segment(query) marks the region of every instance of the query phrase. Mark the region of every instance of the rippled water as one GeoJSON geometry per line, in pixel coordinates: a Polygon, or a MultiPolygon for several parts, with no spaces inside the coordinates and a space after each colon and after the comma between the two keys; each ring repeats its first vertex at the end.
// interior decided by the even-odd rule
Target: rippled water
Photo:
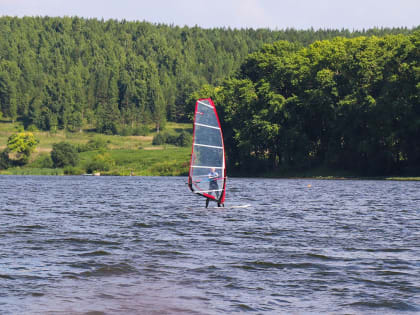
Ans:
{"type": "Polygon", "coordinates": [[[205,200],[190,193],[183,177],[64,177],[0,176],[0,314],[197,314],[256,313],[260,314],[305,313],[362,314],[420,312],[420,182],[290,180],[229,178],[226,207],[204,209],[205,200]]]}

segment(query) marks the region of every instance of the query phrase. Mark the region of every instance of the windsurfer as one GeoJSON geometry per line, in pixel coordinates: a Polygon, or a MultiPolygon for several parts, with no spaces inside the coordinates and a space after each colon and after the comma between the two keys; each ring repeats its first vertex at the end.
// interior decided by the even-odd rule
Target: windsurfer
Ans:
{"type": "MultiPolygon", "coordinates": [[[[217,199],[219,198],[219,187],[217,181],[217,180],[219,176],[217,172],[216,173],[215,168],[211,168],[211,169],[208,175],[209,179],[209,193],[211,196],[212,192],[213,191],[214,191],[217,199]]],[[[207,198],[206,201],[206,207],[207,209],[210,199],[211,198],[207,198]]],[[[220,205],[218,202],[218,206],[220,207],[220,205]]]]}

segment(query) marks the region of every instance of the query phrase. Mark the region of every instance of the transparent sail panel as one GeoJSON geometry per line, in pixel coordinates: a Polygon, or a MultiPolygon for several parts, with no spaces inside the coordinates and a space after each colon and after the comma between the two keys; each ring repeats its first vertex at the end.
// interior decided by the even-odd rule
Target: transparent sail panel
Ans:
{"type": "Polygon", "coordinates": [[[194,149],[193,162],[192,166],[194,167],[201,166],[199,167],[213,168],[211,167],[218,168],[223,168],[223,149],[217,149],[213,148],[194,145],[194,149]]]}
{"type": "Polygon", "coordinates": [[[195,125],[195,136],[194,140],[195,144],[199,145],[203,145],[214,146],[219,148],[222,149],[222,141],[221,134],[219,128],[217,128],[217,129],[199,125],[195,125]]]}
{"type": "Polygon", "coordinates": [[[207,100],[203,101],[199,101],[197,105],[197,109],[195,117],[195,123],[197,124],[201,124],[213,127],[219,127],[219,124],[217,118],[214,113],[214,110],[212,106],[207,100]]]}

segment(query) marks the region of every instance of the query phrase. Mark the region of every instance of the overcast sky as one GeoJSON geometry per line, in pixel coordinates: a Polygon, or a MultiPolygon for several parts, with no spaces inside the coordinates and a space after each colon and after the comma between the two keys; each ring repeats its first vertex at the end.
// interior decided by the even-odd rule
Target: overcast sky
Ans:
{"type": "Polygon", "coordinates": [[[307,29],[312,27],[316,29],[337,29],[346,28],[350,30],[377,27],[411,27],[420,25],[420,0],[209,0],[205,1],[201,0],[0,0],[0,16],[76,16],[88,18],[92,17],[108,19],[149,21],[147,22],[192,26],[196,25],[206,28],[217,27],[286,29],[284,28],[307,29]]]}

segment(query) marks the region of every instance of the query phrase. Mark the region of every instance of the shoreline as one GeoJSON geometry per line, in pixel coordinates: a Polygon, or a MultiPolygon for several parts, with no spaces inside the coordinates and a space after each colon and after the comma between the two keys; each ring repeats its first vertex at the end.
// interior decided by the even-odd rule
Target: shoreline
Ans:
{"type": "MultiPolygon", "coordinates": [[[[261,175],[251,176],[244,176],[239,174],[237,175],[231,175],[227,177],[233,178],[278,179],[303,180],[358,180],[390,181],[420,181],[420,177],[414,176],[341,176],[298,176],[265,176],[261,175]]],[[[140,175],[132,174],[113,174],[101,173],[100,175],[96,174],[64,174],[62,169],[45,169],[45,173],[41,174],[36,172],[31,172],[30,169],[21,169],[21,174],[7,174],[7,172],[0,172],[0,176],[81,176],[108,177],[112,176],[121,177],[163,177],[167,176],[172,177],[187,177],[188,174],[173,175],[145,174],[140,175]]]]}

